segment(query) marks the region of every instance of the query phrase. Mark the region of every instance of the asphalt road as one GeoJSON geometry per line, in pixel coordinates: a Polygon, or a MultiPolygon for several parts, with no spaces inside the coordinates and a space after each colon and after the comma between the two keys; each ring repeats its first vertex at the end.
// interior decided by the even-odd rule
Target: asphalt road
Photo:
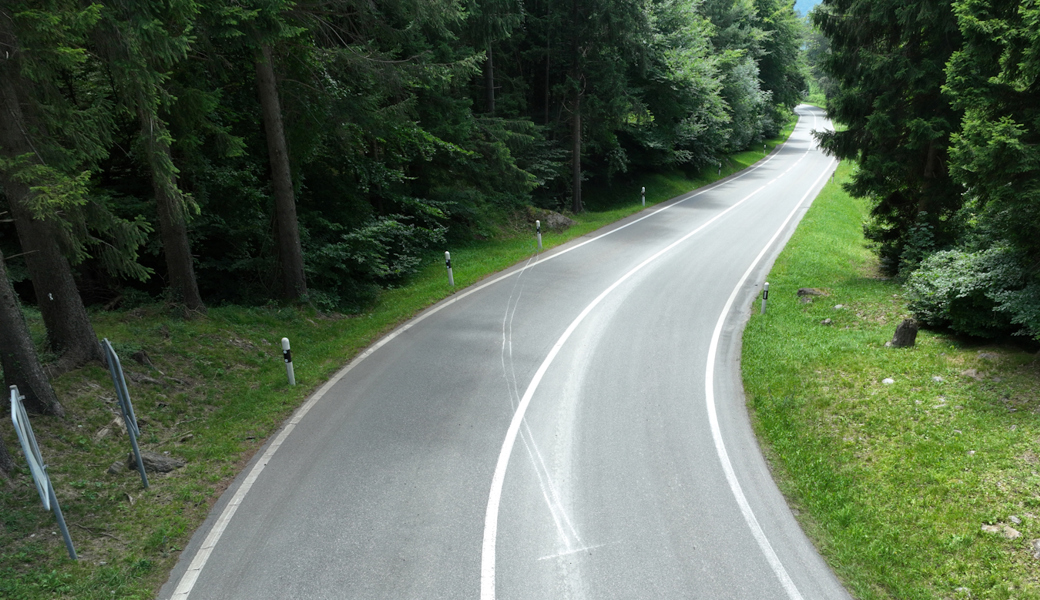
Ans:
{"type": "Polygon", "coordinates": [[[821,110],[802,105],[800,122],[790,140],[753,168],[543,254],[435,306],[377,343],[314,395],[257,456],[225,494],[184,552],[159,598],[226,599],[638,599],[645,598],[778,599],[849,598],[803,534],[771,478],[749,426],[739,374],[740,333],[770,264],[834,166],[814,145],[809,131],[827,126],[821,110]]]}

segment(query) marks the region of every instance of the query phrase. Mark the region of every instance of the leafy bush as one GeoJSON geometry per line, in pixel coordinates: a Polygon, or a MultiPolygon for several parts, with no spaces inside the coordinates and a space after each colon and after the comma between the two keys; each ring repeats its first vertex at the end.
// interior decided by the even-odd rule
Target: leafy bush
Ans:
{"type": "Polygon", "coordinates": [[[947,326],[958,332],[981,337],[995,337],[1008,332],[1040,338],[1040,283],[1024,268],[1021,254],[1005,247],[998,247],[976,252],[956,250],[938,252],[922,261],[919,268],[911,274],[906,285],[910,310],[918,320],[930,326],[947,326]]]}
{"type": "Polygon", "coordinates": [[[406,277],[415,273],[423,265],[423,257],[430,246],[443,243],[445,231],[443,227],[435,226],[427,228],[413,224],[413,216],[391,215],[372,219],[359,228],[349,231],[344,226],[329,222],[324,223],[329,234],[323,239],[310,238],[304,246],[308,280],[313,288],[312,298],[325,308],[347,309],[360,307],[374,299],[379,287],[398,283],[406,277]]]}

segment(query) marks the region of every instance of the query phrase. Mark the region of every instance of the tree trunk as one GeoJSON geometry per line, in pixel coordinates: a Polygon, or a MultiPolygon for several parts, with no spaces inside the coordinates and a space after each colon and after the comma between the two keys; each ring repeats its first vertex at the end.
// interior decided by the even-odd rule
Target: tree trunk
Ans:
{"type": "MultiPolygon", "coordinates": [[[[36,295],[39,309],[46,327],[49,345],[60,357],[53,369],[59,374],[92,360],[105,360],[75,283],[70,265],[58,246],[59,232],[54,221],[37,219],[30,211],[26,204],[32,193],[28,185],[16,180],[8,170],[0,173],[0,184],[5,192],[36,295]]],[[[13,158],[34,152],[32,146],[24,133],[30,130],[28,120],[22,110],[21,77],[12,61],[0,61],[0,110],[4,116],[0,120],[0,154],[7,158],[13,158]]]]}
{"type": "Polygon", "coordinates": [[[487,56],[484,67],[486,94],[487,111],[490,115],[494,115],[495,111],[495,99],[494,76],[493,54],[492,45],[489,40],[487,47],[487,56]]]}
{"type": "Polygon", "coordinates": [[[59,402],[41,365],[28,328],[13,289],[8,278],[2,253],[0,253],[0,365],[3,369],[5,384],[5,399],[9,399],[9,393],[6,388],[17,384],[20,393],[25,396],[25,407],[34,412],[64,416],[64,410],[59,402]]]}
{"type": "Polygon", "coordinates": [[[307,293],[302,251],[299,234],[290,168],[281,112],[270,47],[264,43],[256,60],[257,80],[271,167],[275,212],[276,242],[278,253],[283,297],[292,300],[298,299],[307,293]]]}
{"type": "Polygon", "coordinates": [[[581,93],[579,90],[575,96],[575,103],[572,124],[572,184],[573,190],[572,208],[573,212],[578,213],[583,210],[582,201],[582,182],[581,159],[582,146],[581,137],[581,93]]]}
{"type": "Polygon", "coordinates": [[[164,256],[169,276],[168,284],[175,302],[183,303],[188,310],[204,312],[206,308],[199,293],[187,231],[184,207],[173,171],[172,158],[169,145],[161,135],[163,125],[139,106],[139,117],[142,129],[142,135],[146,141],[149,167],[151,171],[164,256]]]}

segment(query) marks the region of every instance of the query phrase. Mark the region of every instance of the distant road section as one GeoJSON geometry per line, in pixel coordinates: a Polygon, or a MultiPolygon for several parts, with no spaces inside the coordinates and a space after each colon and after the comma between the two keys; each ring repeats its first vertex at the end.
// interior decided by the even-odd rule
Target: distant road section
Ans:
{"type": "Polygon", "coordinates": [[[772,480],[749,425],[739,373],[740,332],[771,263],[835,165],[815,145],[810,130],[829,127],[821,110],[801,105],[799,124],[788,142],[752,168],[528,260],[429,309],[373,346],[309,399],[234,482],[186,549],[159,598],[194,599],[580,599],[840,599],[849,597],[802,532],[772,480]]]}

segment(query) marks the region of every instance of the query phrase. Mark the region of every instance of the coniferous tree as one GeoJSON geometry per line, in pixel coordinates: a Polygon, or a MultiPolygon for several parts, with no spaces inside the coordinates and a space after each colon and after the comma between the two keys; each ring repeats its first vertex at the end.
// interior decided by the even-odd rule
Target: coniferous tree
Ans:
{"type": "Polygon", "coordinates": [[[95,40],[108,62],[108,68],[122,103],[138,122],[139,132],[137,145],[149,172],[155,200],[163,250],[173,299],[193,311],[204,311],[205,307],[198,289],[190,244],[187,233],[187,216],[195,206],[193,200],[182,192],[177,182],[179,171],[174,164],[171,149],[173,140],[167,123],[159,114],[174,101],[166,89],[166,82],[173,67],[186,56],[190,41],[189,31],[198,11],[193,2],[135,2],[109,2],[103,7],[101,24],[95,31],[95,40]]]}
{"type": "Polygon", "coordinates": [[[94,359],[103,360],[103,356],[73,277],[71,265],[59,246],[62,237],[61,225],[49,215],[64,207],[72,208],[83,202],[86,172],[69,172],[83,153],[98,152],[105,128],[75,107],[62,107],[62,93],[56,90],[58,70],[75,71],[85,58],[82,48],[84,26],[90,27],[97,17],[96,6],[82,11],[66,6],[62,10],[42,11],[26,7],[12,7],[0,12],[0,43],[5,49],[5,56],[0,61],[0,110],[5,115],[0,121],[0,181],[14,221],[51,346],[60,356],[55,371],[62,372],[94,359]],[[71,151],[50,135],[53,125],[38,117],[39,106],[45,97],[51,100],[47,111],[68,117],[66,136],[87,138],[81,147],[71,151]],[[26,34],[34,43],[29,52],[22,46],[19,34],[26,34]],[[25,76],[27,70],[34,79],[25,76]]]}
{"type": "Polygon", "coordinates": [[[901,263],[930,249],[950,244],[960,231],[955,216],[961,205],[961,194],[948,172],[950,136],[961,120],[961,113],[942,95],[946,63],[960,44],[960,34],[949,0],[930,1],[876,0],[824,0],[811,15],[814,23],[830,39],[830,52],[823,60],[824,69],[838,83],[838,91],[828,101],[828,114],[847,126],[844,130],[817,134],[824,148],[838,158],[859,160],[859,167],[848,186],[850,193],[873,201],[872,222],[866,236],[877,245],[885,268],[894,273],[903,270],[901,263]]]}

